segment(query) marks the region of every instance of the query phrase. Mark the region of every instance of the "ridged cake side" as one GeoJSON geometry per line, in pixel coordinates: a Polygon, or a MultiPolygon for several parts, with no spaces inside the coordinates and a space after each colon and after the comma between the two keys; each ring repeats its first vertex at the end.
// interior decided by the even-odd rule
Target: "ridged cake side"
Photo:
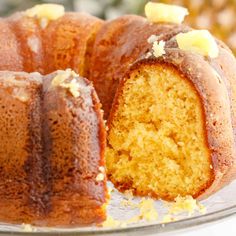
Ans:
{"type": "Polygon", "coordinates": [[[88,73],[89,64],[90,56],[93,45],[97,31],[99,30],[103,23],[103,21],[97,18],[87,14],[83,13],[66,13],[65,15],[55,21],[51,21],[47,27],[43,31],[43,43],[45,51],[45,59],[47,63],[44,68],[45,73],[50,73],[56,70],[60,69],[64,69],[71,68],[82,76],[87,77],[88,73]]]}
{"type": "MultiPolygon", "coordinates": [[[[36,71],[40,73],[44,73],[44,68],[46,64],[44,56],[45,51],[42,44],[42,29],[37,19],[36,18],[28,17],[23,13],[17,13],[6,19],[5,20],[8,24],[9,29],[11,30],[17,39],[17,43],[14,45],[17,51],[16,56],[21,56],[21,60],[17,61],[23,65],[23,67],[20,71],[15,69],[16,65],[14,64],[7,70],[16,71],[32,72],[36,71]]],[[[13,58],[14,54],[8,54],[13,58]]]]}
{"type": "Polygon", "coordinates": [[[46,218],[47,225],[85,225],[95,223],[99,223],[106,219],[105,205],[107,197],[105,168],[104,167],[105,130],[100,109],[100,104],[94,89],[88,81],[80,77],[70,75],[61,83],[55,85],[55,81],[63,75],[63,70],[46,77],[44,81],[44,119],[43,123],[45,128],[44,137],[45,146],[44,146],[47,157],[50,161],[49,179],[50,189],[50,206],[51,210],[46,218]],[[73,86],[77,88],[78,94],[71,93],[73,86]],[[70,86],[69,90],[65,84],[70,86]],[[97,178],[101,175],[101,179],[97,178]]]}
{"type": "MultiPolygon", "coordinates": [[[[233,128],[233,118],[230,107],[234,106],[225,82],[228,80],[232,83],[235,79],[235,75],[232,71],[228,74],[229,78],[223,77],[221,68],[219,74],[210,63],[214,61],[219,68],[223,59],[213,60],[191,52],[168,47],[168,42],[164,55],[158,58],[152,57],[137,61],[131,68],[120,85],[114,101],[112,110],[108,122],[109,129],[108,136],[108,152],[107,157],[108,175],[114,184],[122,190],[129,189],[133,190],[137,195],[151,195],[155,197],[160,197],[169,200],[173,200],[178,194],[183,195],[191,195],[194,197],[204,198],[218,190],[235,178],[235,140],[233,128]],[[156,188],[141,187],[137,186],[138,181],[148,175],[155,179],[155,171],[158,175],[158,164],[157,165],[154,172],[144,171],[134,178],[132,174],[128,176],[123,177],[119,175],[119,163],[126,162],[128,163],[135,159],[136,151],[118,150],[114,149],[115,136],[117,139],[122,133],[117,129],[119,122],[122,124],[121,115],[126,121],[129,117],[123,117],[121,111],[123,106],[124,111],[126,106],[122,101],[132,91],[132,87],[137,86],[134,78],[140,78],[144,81],[150,78],[150,70],[154,70],[154,75],[158,77],[162,68],[164,77],[173,69],[177,72],[177,76],[183,77],[193,85],[193,89],[197,93],[201,103],[203,116],[196,124],[202,123],[202,128],[198,128],[195,132],[203,132],[202,138],[198,138],[198,140],[205,139],[207,143],[199,145],[200,150],[208,150],[209,155],[201,155],[206,157],[203,159],[198,156],[199,163],[194,165],[191,161],[196,154],[191,152],[187,155],[191,148],[185,145],[190,142],[187,137],[179,143],[175,143],[176,137],[168,136],[174,142],[169,146],[163,143],[171,153],[177,144],[177,153],[184,148],[186,154],[178,155],[179,160],[185,160],[185,166],[189,164],[188,169],[183,168],[182,163],[178,168],[179,162],[174,157],[173,153],[169,154],[162,152],[162,147],[159,148],[160,154],[168,157],[176,161],[177,165],[170,174],[160,176],[160,179],[156,178],[156,188]],[[176,186],[182,186],[185,192],[176,192],[173,186],[163,193],[163,188],[158,186],[168,175],[172,176],[172,181],[176,181],[176,186]],[[188,182],[184,184],[177,181],[178,175],[182,170],[186,171],[186,177],[196,175],[199,181],[188,182]],[[198,165],[206,163],[206,170],[203,174],[197,171],[198,165]],[[197,186],[197,183],[205,178],[205,183],[201,186],[197,186]],[[127,161],[123,156],[128,156],[127,161]],[[164,73],[164,72],[166,67],[168,72],[164,73]],[[127,87],[130,83],[130,87],[127,91],[127,87]],[[192,187],[192,191],[187,190],[192,187]]],[[[145,120],[146,115],[144,115],[142,123],[156,126],[153,135],[158,133],[168,121],[168,114],[158,123],[160,111],[157,111],[155,120],[145,120]]],[[[140,133],[140,137],[136,134],[137,139],[133,144],[136,148],[143,145],[142,140],[151,138],[145,133],[140,133]]],[[[180,121],[183,119],[189,103],[187,103],[180,110],[176,104],[176,115],[180,116],[180,121]]],[[[143,87],[143,101],[140,99],[140,107],[145,106],[145,101],[152,98],[148,93],[145,94],[145,87],[143,87]]],[[[164,113],[171,114],[175,111],[170,109],[168,102],[171,98],[167,96],[166,101],[166,106],[162,108],[164,113]]],[[[153,148],[158,141],[158,137],[153,145],[143,147],[147,153],[153,148]]],[[[165,93],[170,96],[173,88],[179,85],[175,82],[165,93]]],[[[163,90],[153,85],[155,97],[163,90]]],[[[136,112],[145,112],[142,114],[149,114],[149,112],[138,107],[136,112]]],[[[179,132],[177,136],[189,126],[187,122],[179,132]]],[[[130,121],[134,125],[140,121],[133,119],[131,114],[130,121]]],[[[153,161],[147,161],[149,167],[154,165],[155,157],[153,161]]],[[[231,58],[233,69],[235,65],[235,61],[231,58]]],[[[173,132],[177,132],[174,127],[169,129],[173,132]]],[[[194,135],[193,131],[189,131],[189,135],[194,135]]],[[[135,100],[136,95],[129,95],[135,100]]],[[[172,127],[174,120],[168,124],[172,127]]],[[[197,98],[195,98],[195,106],[197,106],[197,98]]],[[[182,87],[178,92],[182,94],[182,87]]],[[[189,95],[193,92],[189,88],[189,95]]],[[[140,165],[144,164],[141,159],[140,165]]],[[[150,186],[155,184],[151,181],[150,186]]],[[[159,172],[162,173],[162,168],[159,172]]]]}
{"type": "Polygon", "coordinates": [[[0,98],[1,120],[0,139],[1,137],[0,147],[1,151],[0,156],[1,165],[0,192],[0,220],[3,222],[20,223],[25,222],[33,222],[38,216],[42,214],[43,209],[40,205],[42,197],[45,192],[45,188],[43,159],[41,157],[42,152],[41,139],[41,125],[40,127],[41,112],[40,107],[42,90],[41,83],[41,76],[38,74],[29,75],[25,73],[0,72],[0,98]]]}
{"type": "Polygon", "coordinates": [[[44,226],[79,226],[102,222],[106,217],[106,202],[108,197],[106,183],[104,152],[105,146],[105,129],[99,102],[95,91],[90,83],[70,70],[58,71],[45,77],[37,73],[5,72],[0,72],[0,90],[1,128],[0,132],[2,152],[0,154],[1,165],[0,196],[0,221],[10,223],[27,223],[44,226]]]}
{"type": "Polygon", "coordinates": [[[47,74],[59,69],[64,69],[71,68],[82,76],[87,77],[89,73],[90,61],[90,57],[93,47],[95,37],[98,31],[103,24],[103,21],[90,15],[83,13],[66,13],[57,19],[49,21],[43,24],[43,21],[35,17],[31,17],[26,14],[26,12],[20,12],[1,20],[0,35],[1,45],[5,46],[0,48],[0,70],[19,71],[32,72],[37,71],[43,74],[47,74]]]}
{"type": "Polygon", "coordinates": [[[13,71],[22,71],[24,70],[23,59],[21,54],[19,54],[18,45],[18,39],[14,33],[6,19],[1,19],[0,22],[0,44],[2,45],[0,48],[0,70],[2,71],[6,70],[13,71]]]}

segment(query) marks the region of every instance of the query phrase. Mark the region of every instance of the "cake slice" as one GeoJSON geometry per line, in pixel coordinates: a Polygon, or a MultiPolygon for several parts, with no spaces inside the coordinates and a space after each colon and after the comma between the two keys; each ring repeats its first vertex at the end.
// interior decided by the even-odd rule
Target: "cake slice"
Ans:
{"type": "Polygon", "coordinates": [[[235,108],[234,91],[236,64],[233,54],[221,44],[217,45],[213,37],[201,32],[180,34],[168,41],[164,42],[157,41],[153,43],[152,56],[138,60],[126,74],[119,86],[108,122],[108,145],[106,153],[106,160],[109,178],[120,191],[129,190],[138,195],[147,195],[168,200],[173,200],[179,195],[183,196],[190,195],[196,198],[206,197],[223,187],[235,178],[236,163],[235,142],[235,108]],[[186,45],[183,38],[188,38],[186,45]],[[192,33],[195,37],[189,37],[192,33]]]}

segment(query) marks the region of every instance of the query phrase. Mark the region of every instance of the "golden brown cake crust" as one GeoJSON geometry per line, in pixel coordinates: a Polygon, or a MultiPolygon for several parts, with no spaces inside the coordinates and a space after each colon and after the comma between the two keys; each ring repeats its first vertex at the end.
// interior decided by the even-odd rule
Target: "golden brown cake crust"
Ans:
{"type": "MultiPolygon", "coordinates": [[[[212,194],[230,182],[235,178],[236,166],[236,154],[235,145],[234,124],[233,117],[231,111],[233,101],[230,97],[225,82],[229,80],[232,84],[235,79],[235,72],[233,71],[236,65],[235,59],[224,49],[220,49],[220,55],[217,59],[213,60],[194,53],[184,51],[177,48],[166,48],[166,54],[163,56],[158,58],[152,57],[138,60],[129,70],[120,84],[116,95],[108,122],[108,127],[111,127],[113,118],[119,105],[118,102],[118,98],[122,95],[123,87],[125,83],[132,71],[141,69],[151,65],[166,65],[174,68],[178,70],[180,74],[189,79],[197,91],[202,102],[205,119],[205,129],[209,148],[211,152],[212,165],[214,174],[205,189],[194,196],[200,198],[205,198],[212,194]],[[228,69],[225,62],[222,64],[224,60],[231,63],[233,69],[228,69]],[[217,72],[212,65],[213,61],[218,67],[221,67],[217,72]],[[223,75],[222,69],[228,72],[223,75]]],[[[118,187],[119,183],[114,183],[118,187]]]]}
{"type": "Polygon", "coordinates": [[[148,52],[151,46],[148,42],[148,38],[152,35],[158,35],[160,40],[162,39],[166,40],[180,32],[187,31],[188,27],[183,25],[167,24],[151,24],[144,17],[133,15],[125,15],[127,16],[122,16],[114,20],[106,22],[98,33],[95,42],[91,62],[90,74],[89,78],[93,83],[103,106],[105,120],[108,116],[117,87],[120,81],[129,67],[135,61],[141,56],[148,52]]]}
{"type": "MultiPolygon", "coordinates": [[[[46,66],[44,58],[44,49],[42,43],[42,30],[37,19],[35,18],[25,16],[24,13],[17,13],[6,19],[6,21],[17,39],[17,44],[14,46],[17,47],[17,53],[22,57],[21,62],[23,65],[23,69],[16,71],[32,72],[36,71],[40,73],[44,73],[44,67],[46,66]]],[[[15,66],[16,65],[12,64],[11,68],[7,69],[14,71],[15,66]]]]}
{"type": "Polygon", "coordinates": [[[88,69],[90,66],[90,58],[95,38],[97,32],[103,24],[103,21],[88,14],[82,13],[66,13],[61,17],[55,20],[47,22],[49,24],[43,27],[40,20],[34,17],[28,17],[24,11],[13,15],[0,21],[0,43],[5,46],[0,48],[0,70],[19,71],[32,72],[36,71],[42,74],[47,74],[59,69],[64,69],[71,68],[82,76],[88,77],[88,69]]]}
{"type": "Polygon", "coordinates": [[[90,60],[90,56],[93,45],[95,38],[97,32],[103,24],[103,21],[99,19],[88,14],[82,13],[76,13],[68,12],[63,16],[55,21],[51,21],[47,27],[42,31],[43,37],[43,46],[45,50],[45,59],[47,63],[45,66],[44,73],[47,74],[59,69],[64,69],[71,68],[82,76],[87,77],[90,60]]]}
{"type": "Polygon", "coordinates": [[[37,73],[5,72],[0,72],[0,82],[1,94],[0,99],[2,116],[1,121],[2,126],[0,134],[1,138],[1,150],[5,151],[0,153],[1,160],[0,199],[0,221],[11,223],[29,223],[44,226],[74,226],[85,225],[102,222],[106,218],[105,205],[107,197],[106,177],[104,171],[105,128],[100,107],[101,105],[94,89],[88,81],[72,73],[66,80],[66,84],[74,81],[80,94],[74,94],[66,87],[53,85],[52,82],[55,77],[66,72],[59,71],[44,77],[37,73]],[[97,179],[98,174],[102,174],[103,179],[97,179]]]}
{"type": "Polygon", "coordinates": [[[24,70],[23,61],[22,54],[21,56],[18,52],[18,40],[14,32],[10,27],[10,24],[6,21],[8,20],[0,18],[0,44],[2,45],[0,48],[0,70],[18,71],[22,71],[24,70]]]}
{"type": "MultiPolygon", "coordinates": [[[[78,76],[77,81],[80,87],[79,91],[80,95],[77,99],[64,88],[60,87],[53,87],[52,82],[54,78],[59,72],[47,76],[44,81],[44,119],[43,123],[45,128],[44,136],[46,157],[50,160],[49,181],[50,181],[49,202],[51,209],[45,219],[46,225],[55,225],[59,226],[68,225],[86,225],[94,223],[99,223],[105,220],[105,209],[103,206],[107,201],[106,177],[104,172],[104,179],[98,182],[96,178],[100,172],[99,168],[105,166],[104,156],[105,142],[105,129],[100,108],[100,103],[93,87],[88,81],[78,76]]],[[[73,77],[66,80],[69,82],[76,78],[73,77]]]]}
{"type": "MultiPolygon", "coordinates": [[[[51,92],[43,91],[48,89],[46,85],[50,79],[45,79],[43,89],[41,84],[30,97],[28,105],[22,100],[22,110],[24,117],[28,121],[22,122],[27,133],[26,147],[22,144],[21,148],[27,150],[27,157],[21,158],[25,163],[23,168],[25,177],[21,192],[17,195],[20,190],[17,177],[14,181],[2,178],[6,183],[11,182],[15,186],[2,184],[2,202],[0,199],[0,220],[15,223],[31,223],[39,225],[83,225],[100,222],[105,219],[105,209],[104,204],[107,198],[106,177],[101,181],[97,182],[96,177],[99,173],[99,166],[104,167],[105,131],[101,110],[101,105],[94,89],[86,80],[79,78],[84,84],[85,89],[90,90],[81,97],[73,99],[72,93],[65,93],[72,96],[65,97],[55,89],[52,96],[51,92]],[[51,152],[51,144],[56,142],[51,136],[50,130],[54,129],[49,120],[45,121],[45,111],[63,113],[63,118],[58,117],[58,123],[64,121],[63,126],[57,130],[61,137],[60,141],[64,140],[60,147],[66,149],[58,156],[62,158],[51,157],[52,163],[49,159],[51,152]],[[5,191],[12,200],[5,202],[5,191]],[[82,100],[91,100],[90,105],[82,100]],[[7,208],[13,211],[6,210],[7,208]]],[[[5,46],[0,47],[0,70],[33,72],[37,71],[44,74],[60,69],[72,68],[81,75],[88,75],[91,55],[96,34],[102,25],[104,21],[84,13],[66,13],[60,18],[44,23],[36,17],[29,17],[24,11],[0,20],[0,43],[5,46]]],[[[33,75],[25,73],[12,73],[0,72],[0,77],[21,76],[27,81],[33,75]]],[[[22,88],[20,95],[24,101],[25,92],[28,88],[22,88]]],[[[12,96],[12,102],[17,98],[12,96]]],[[[52,78],[56,73],[48,77],[52,78]]],[[[34,89],[29,86],[29,90],[34,89]]],[[[53,151],[60,148],[56,147],[53,151]]]]}
{"type": "MultiPolygon", "coordinates": [[[[218,43],[219,52],[218,56],[215,58],[206,57],[201,59],[206,61],[210,66],[218,79],[223,84],[227,91],[230,107],[231,121],[227,126],[232,128],[234,138],[234,142],[232,148],[235,153],[236,134],[235,130],[236,130],[236,88],[235,84],[236,80],[236,63],[235,58],[231,50],[220,40],[216,39],[217,45],[218,43]]],[[[226,156],[226,159],[219,157],[219,162],[224,163],[219,166],[229,165],[224,172],[223,170],[223,176],[218,178],[218,183],[216,180],[212,185],[212,187],[205,192],[203,196],[205,198],[215,192],[219,189],[226,185],[234,179],[236,178],[236,167],[235,158],[236,158],[235,154],[228,158],[226,156]]],[[[174,36],[168,43],[167,41],[167,46],[176,48],[177,46],[174,36]]],[[[222,118],[218,117],[218,121],[222,118]]],[[[224,154],[221,155],[224,156],[224,154]]]]}
{"type": "Polygon", "coordinates": [[[1,188],[0,195],[0,221],[5,222],[19,223],[26,222],[33,222],[42,212],[37,202],[41,199],[45,184],[42,177],[44,177],[42,165],[43,160],[41,157],[41,143],[38,138],[37,144],[32,143],[40,136],[41,131],[38,125],[41,114],[39,109],[41,100],[40,94],[42,93],[41,84],[41,76],[37,74],[16,73],[0,71],[0,85],[1,91],[0,95],[1,111],[1,133],[0,131],[1,142],[0,146],[1,152],[1,173],[0,184],[1,188]]]}

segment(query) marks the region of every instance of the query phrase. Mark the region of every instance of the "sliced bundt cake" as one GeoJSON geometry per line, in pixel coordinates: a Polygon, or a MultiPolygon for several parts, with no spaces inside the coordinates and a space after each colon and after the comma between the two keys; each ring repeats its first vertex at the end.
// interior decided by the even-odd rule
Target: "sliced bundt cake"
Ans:
{"type": "Polygon", "coordinates": [[[105,218],[105,205],[107,197],[106,178],[104,171],[105,130],[99,102],[95,91],[89,82],[70,70],[54,72],[45,77],[37,73],[5,72],[0,72],[0,107],[1,111],[0,150],[1,169],[0,190],[0,221],[14,223],[29,223],[39,225],[55,225],[59,226],[82,225],[102,222],[105,218]]]}
{"type": "Polygon", "coordinates": [[[105,119],[110,114],[108,122],[109,132],[106,154],[108,176],[119,190],[131,190],[136,194],[172,200],[177,196],[205,197],[219,189],[235,177],[235,114],[236,110],[235,95],[236,62],[230,50],[222,43],[216,40],[207,32],[193,31],[181,23],[188,10],[180,7],[149,3],[146,7],[147,19],[137,16],[126,16],[107,22],[83,13],[64,13],[64,7],[52,4],[38,5],[31,9],[0,20],[0,70],[33,72],[37,71],[42,73],[0,72],[0,106],[1,114],[0,137],[0,176],[0,221],[11,223],[29,223],[37,225],[64,226],[98,223],[104,220],[107,195],[104,157],[105,141],[105,134],[99,100],[91,84],[71,70],[59,71],[43,76],[56,70],[70,68],[93,81],[105,111],[105,119]]]}
{"type": "Polygon", "coordinates": [[[191,31],[187,33],[181,33],[166,42],[154,41],[152,55],[139,60],[132,65],[119,86],[108,122],[108,147],[106,153],[107,168],[109,177],[116,187],[123,191],[128,189],[139,195],[147,195],[168,200],[172,200],[179,195],[183,196],[190,195],[194,197],[205,197],[216,191],[235,178],[236,167],[235,138],[235,110],[234,87],[236,75],[236,62],[232,53],[221,44],[217,45],[213,37],[207,31],[191,31]]]}

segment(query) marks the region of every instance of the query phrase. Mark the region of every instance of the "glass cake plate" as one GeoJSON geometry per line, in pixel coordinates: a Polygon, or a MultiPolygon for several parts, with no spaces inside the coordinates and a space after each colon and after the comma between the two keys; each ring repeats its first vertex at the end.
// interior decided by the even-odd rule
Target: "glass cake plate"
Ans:
{"type": "MultiPolygon", "coordinates": [[[[167,223],[164,223],[163,219],[168,213],[168,208],[165,202],[159,201],[154,201],[154,208],[158,214],[157,220],[151,221],[140,220],[130,224],[120,224],[119,226],[105,227],[98,227],[94,226],[90,227],[70,228],[71,229],[61,228],[55,228],[33,227],[26,225],[13,225],[0,223],[0,235],[75,235],[132,235],[136,235],[161,234],[165,232],[169,232],[179,230],[186,230],[190,227],[196,226],[224,219],[224,218],[236,215],[236,181],[235,181],[209,198],[200,202],[206,209],[205,213],[197,211],[190,216],[187,212],[178,214],[175,216],[175,221],[167,223]]],[[[126,222],[140,214],[140,210],[138,207],[134,207],[135,204],[140,202],[143,198],[134,197],[130,200],[126,195],[120,193],[113,188],[111,195],[111,199],[108,206],[108,215],[119,222],[126,222]]],[[[112,188],[112,186],[109,182],[110,188],[112,188]]]]}

